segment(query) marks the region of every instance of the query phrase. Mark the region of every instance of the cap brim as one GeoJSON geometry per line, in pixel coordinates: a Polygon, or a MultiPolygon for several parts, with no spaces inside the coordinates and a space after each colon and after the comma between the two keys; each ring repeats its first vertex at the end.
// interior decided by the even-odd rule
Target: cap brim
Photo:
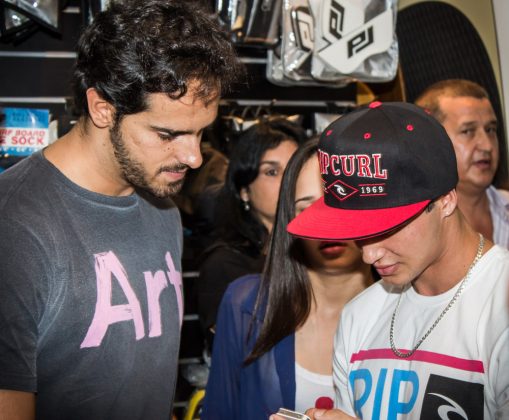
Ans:
{"type": "Polygon", "coordinates": [[[369,210],[361,210],[339,209],[328,206],[324,203],[323,197],[306,209],[288,224],[287,231],[293,235],[309,239],[332,240],[354,240],[373,237],[389,232],[418,214],[432,201],[428,200],[408,205],[389,208],[369,210]]]}

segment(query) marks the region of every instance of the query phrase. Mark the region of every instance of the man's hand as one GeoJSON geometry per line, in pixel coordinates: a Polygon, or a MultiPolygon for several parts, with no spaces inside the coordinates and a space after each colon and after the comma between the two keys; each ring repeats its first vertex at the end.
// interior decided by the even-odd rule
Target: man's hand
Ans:
{"type": "Polygon", "coordinates": [[[35,420],[35,396],[33,393],[7,390],[0,390],[0,420],[35,420]]]}

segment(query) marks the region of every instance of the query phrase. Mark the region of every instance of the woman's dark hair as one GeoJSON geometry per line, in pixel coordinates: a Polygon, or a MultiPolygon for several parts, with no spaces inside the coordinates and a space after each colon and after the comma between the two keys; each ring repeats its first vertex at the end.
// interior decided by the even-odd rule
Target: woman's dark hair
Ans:
{"type": "Polygon", "coordinates": [[[295,195],[297,179],[304,164],[316,154],[318,138],[313,138],[302,145],[289,161],[283,176],[279,197],[276,217],[270,240],[268,253],[255,306],[254,314],[250,328],[251,332],[256,318],[262,316],[263,322],[259,335],[251,352],[244,361],[246,365],[251,363],[268,351],[282,339],[292,333],[305,322],[309,314],[312,300],[312,292],[299,240],[290,235],[286,230],[287,225],[295,216],[295,195]]]}
{"type": "Polygon", "coordinates": [[[267,229],[251,211],[246,211],[240,195],[242,189],[249,186],[258,176],[262,158],[266,151],[275,148],[285,140],[294,140],[298,145],[304,137],[304,130],[296,124],[275,120],[258,122],[240,135],[231,153],[225,181],[219,195],[217,203],[218,236],[227,244],[242,248],[246,252],[252,255],[258,255],[264,246],[268,235],[267,229]],[[284,125],[285,131],[281,130],[284,125]]]}
{"type": "Polygon", "coordinates": [[[191,82],[198,81],[194,95],[206,102],[229,90],[243,70],[228,36],[206,12],[198,7],[198,2],[176,0],[131,0],[127,1],[112,1],[106,10],[96,15],[93,21],[83,32],[79,40],[73,82],[75,107],[77,112],[88,117],[89,113],[86,95],[87,88],[95,88],[101,97],[115,107],[117,123],[125,115],[143,112],[147,107],[147,96],[153,93],[165,93],[172,99],[177,99],[185,95],[191,82]]]}

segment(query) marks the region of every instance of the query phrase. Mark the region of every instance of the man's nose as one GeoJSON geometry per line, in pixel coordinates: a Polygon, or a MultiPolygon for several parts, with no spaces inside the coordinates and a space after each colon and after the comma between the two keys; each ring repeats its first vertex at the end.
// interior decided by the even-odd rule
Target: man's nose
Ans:
{"type": "Polygon", "coordinates": [[[478,149],[486,152],[490,152],[494,149],[495,145],[495,143],[497,140],[496,136],[490,135],[486,130],[482,129],[480,131],[479,129],[476,138],[476,144],[478,149]]]}
{"type": "Polygon", "coordinates": [[[197,168],[202,165],[203,159],[200,147],[201,139],[198,137],[190,137],[185,139],[179,148],[178,155],[177,157],[180,163],[184,164],[193,169],[197,168]]]}
{"type": "Polygon", "coordinates": [[[368,264],[373,264],[381,259],[384,253],[383,249],[377,241],[372,243],[358,243],[359,248],[361,249],[363,261],[368,264]]]}

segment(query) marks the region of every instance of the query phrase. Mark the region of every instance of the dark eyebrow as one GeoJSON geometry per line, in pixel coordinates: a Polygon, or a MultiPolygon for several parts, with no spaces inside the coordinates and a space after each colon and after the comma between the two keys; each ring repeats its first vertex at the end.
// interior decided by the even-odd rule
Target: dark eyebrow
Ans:
{"type": "MultiPolygon", "coordinates": [[[[475,121],[466,121],[460,125],[460,128],[468,128],[477,127],[477,122],[475,121]]],[[[498,121],[495,119],[489,121],[483,126],[498,126],[498,121]]]]}
{"type": "Polygon", "coordinates": [[[173,137],[177,137],[179,136],[193,134],[193,130],[183,130],[179,131],[166,128],[162,127],[152,126],[152,125],[149,127],[155,131],[166,133],[169,136],[173,137]]]}
{"type": "Polygon", "coordinates": [[[474,121],[466,121],[460,125],[460,128],[469,128],[477,126],[477,123],[474,121]]]}
{"type": "Polygon", "coordinates": [[[269,160],[265,160],[260,162],[260,166],[265,164],[274,165],[280,165],[280,162],[279,161],[269,160]]]}

